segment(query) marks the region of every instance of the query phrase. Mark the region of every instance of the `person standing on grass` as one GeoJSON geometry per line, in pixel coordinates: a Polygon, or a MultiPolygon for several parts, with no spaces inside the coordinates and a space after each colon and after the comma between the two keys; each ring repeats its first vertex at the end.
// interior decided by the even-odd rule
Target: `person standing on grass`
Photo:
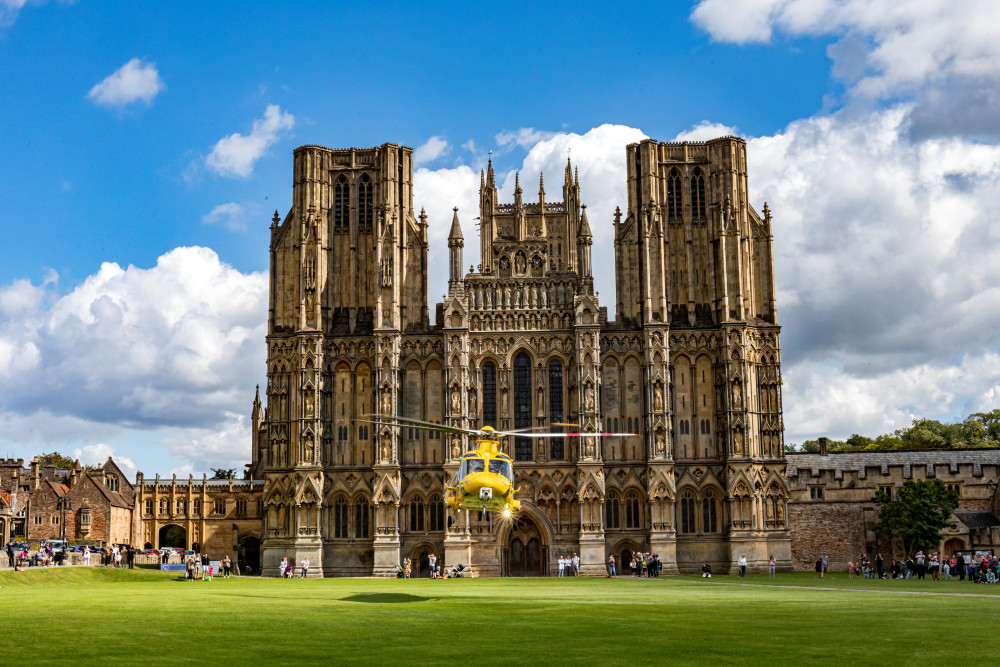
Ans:
{"type": "Polygon", "coordinates": [[[307,578],[307,576],[309,565],[309,558],[304,558],[301,562],[301,574],[300,578],[307,578]]]}
{"type": "Polygon", "coordinates": [[[579,577],[580,567],[580,559],[578,554],[574,553],[572,561],[573,571],[573,576],[579,577]]]}
{"type": "Polygon", "coordinates": [[[436,557],[432,552],[428,556],[428,561],[429,575],[432,579],[436,578],[436,557]]]}
{"type": "Polygon", "coordinates": [[[616,577],[616,566],[615,559],[613,554],[610,554],[608,561],[608,571],[610,577],[616,577]]]}
{"type": "MultiPolygon", "coordinates": [[[[769,558],[768,566],[769,578],[775,578],[776,568],[776,561],[775,557],[772,553],[769,558]]],[[[850,565],[851,572],[853,575],[853,564],[850,565]]]]}
{"type": "Polygon", "coordinates": [[[877,578],[880,579],[884,578],[885,572],[885,567],[884,560],[880,552],[876,557],[875,563],[877,575],[877,578]]]}
{"type": "Polygon", "coordinates": [[[825,551],[823,552],[821,557],[822,563],[822,567],[821,578],[825,578],[825,574],[827,573],[829,565],[829,558],[825,551]]]}
{"type": "Polygon", "coordinates": [[[939,580],[939,574],[940,566],[939,557],[937,552],[932,552],[930,559],[930,569],[932,576],[932,580],[937,581],[939,580]]]}
{"type": "Polygon", "coordinates": [[[820,578],[822,578],[822,563],[821,558],[818,557],[814,564],[815,571],[820,578]]]}
{"type": "Polygon", "coordinates": [[[202,562],[200,554],[195,554],[194,559],[194,577],[196,581],[201,579],[202,566],[202,562]]]}
{"type": "Polygon", "coordinates": [[[925,578],[925,557],[922,551],[918,551],[915,557],[915,562],[916,568],[917,578],[921,580],[925,578]]]}
{"type": "Polygon", "coordinates": [[[963,553],[958,553],[955,559],[956,563],[955,569],[957,569],[958,575],[960,580],[963,581],[965,580],[966,570],[966,566],[963,553]]]}
{"type": "Polygon", "coordinates": [[[83,565],[90,567],[90,558],[91,554],[89,546],[85,546],[83,553],[83,565]]]}
{"type": "Polygon", "coordinates": [[[14,544],[13,540],[9,540],[6,546],[6,550],[10,567],[15,567],[14,544]]]}
{"type": "Polygon", "coordinates": [[[743,553],[738,560],[739,572],[739,577],[745,577],[746,575],[747,561],[745,553],[743,553]]]}

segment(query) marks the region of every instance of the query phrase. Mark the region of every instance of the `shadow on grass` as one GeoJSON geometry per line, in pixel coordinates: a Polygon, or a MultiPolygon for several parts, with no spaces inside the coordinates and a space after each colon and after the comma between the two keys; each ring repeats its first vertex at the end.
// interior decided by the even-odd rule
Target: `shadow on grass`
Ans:
{"type": "Polygon", "coordinates": [[[386,603],[390,604],[422,602],[436,599],[431,597],[413,595],[402,593],[372,593],[360,594],[361,593],[342,598],[343,601],[366,603],[386,603]]]}

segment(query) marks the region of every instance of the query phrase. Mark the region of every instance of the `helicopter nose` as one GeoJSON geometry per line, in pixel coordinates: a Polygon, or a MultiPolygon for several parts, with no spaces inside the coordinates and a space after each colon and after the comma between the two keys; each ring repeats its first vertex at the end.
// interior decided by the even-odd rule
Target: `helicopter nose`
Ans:
{"type": "Polygon", "coordinates": [[[488,500],[492,499],[492,488],[486,487],[480,489],[479,498],[482,500],[488,500]]]}

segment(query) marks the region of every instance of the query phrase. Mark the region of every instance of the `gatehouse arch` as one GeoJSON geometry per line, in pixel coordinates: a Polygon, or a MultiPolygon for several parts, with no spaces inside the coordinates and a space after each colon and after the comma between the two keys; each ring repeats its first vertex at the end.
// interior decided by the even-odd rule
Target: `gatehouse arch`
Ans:
{"type": "Polygon", "coordinates": [[[181,526],[175,524],[172,524],[161,527],[158,533],[158,544],[160,548],[168,547],[184,549],[187,549],[187,531],[181,526]]]}

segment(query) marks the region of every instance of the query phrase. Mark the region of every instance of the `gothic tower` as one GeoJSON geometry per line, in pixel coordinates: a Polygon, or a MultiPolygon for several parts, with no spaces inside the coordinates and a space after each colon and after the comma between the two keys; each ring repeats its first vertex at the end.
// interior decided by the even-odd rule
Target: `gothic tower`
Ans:
{"type": "MultiPolygon", "coordinates": [[[[398,504],[398,474],[393,433],[375,433],[353,421],[375,410],[376,399],[390,406],[397,400],[399,371],[398,352],[401,332],[428,324],[426,223],[412,214],[412,149],[389,144],[374,148],[337,150],[305,145],[294,152],[293,206],[283,222],[272,224],[268,350],[267,460],[265,466],[265,538],[262,548],[264,574],[273,573],[281,557],[309,558],[320,577],[330,560],[329,545],[324,543],[323,522],[351,532],[359,570],[369,572],[379,539],[394,540],[391,525],[374,537],[375,503],[398,504]],[[350,505],[328,507],[332,481],[330,467],[375,464],[376,477],[356,478],[350,505]]],[[[390,520],[396,512],[380,504],[379,508],[390,520]]]]}
{"type": "Polygon", "coordinates": [[[643,330],[645,373],[652,387],[653,453],[649,478],[662,477],[668,494],[674,494],[678,517],[672,529],[660,531],[664,540],[675,534],[678,567],[691,569],[708,555],[733,562],[743,551],[764,558],[773,552],[781,565],[791,562],[785,514],[788,493],[784,473],[779,331],[776,321],[770,212],[765,204],[762,216],[749,204],[745,141],[731,136],[705,142],[659,143],[649,139],[627,147],[628,211],[625,221],[615,220],[615,234],[619,321],[643,330]],[[667,376],[669,415],[664,415],[660,379],[667,376]],[[659,430],[667,416],[667,437],[659,430]],[[669,369],[664,376],[663,359],[669,358],[669,369]]]}

